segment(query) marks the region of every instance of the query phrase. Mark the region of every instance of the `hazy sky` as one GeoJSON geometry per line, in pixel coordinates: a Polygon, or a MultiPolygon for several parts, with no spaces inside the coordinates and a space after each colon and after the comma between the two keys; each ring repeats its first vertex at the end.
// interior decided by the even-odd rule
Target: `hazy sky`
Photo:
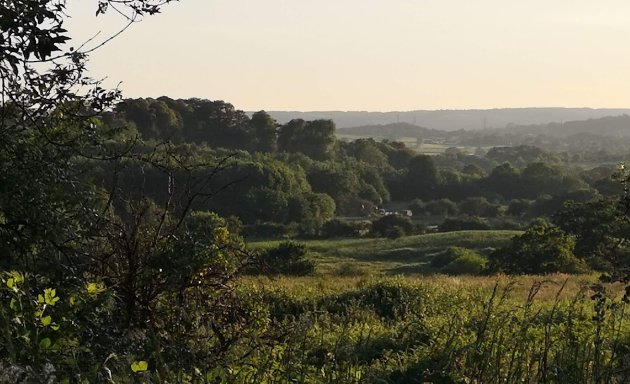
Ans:
{"type": "MultiPolygon", "coordinates": [[[[163,14],[147,18],[92,55],[90,68],[94,77],[108,76],[108,85],[120,83],[126,97],[154,97],[165,95],[176,98],[196,97],[225,100],[244,110],[399,110],[549,106],[630,107],[630,0],[228,0],[182,0],[165,8],[163,14]]],[[[69,14],[74,17],[67,25],[75,38],[85,40],[98,31],[105,37],[124,24],[120,17],[94,18],[96,0],[69,0],[69,14]]]]}

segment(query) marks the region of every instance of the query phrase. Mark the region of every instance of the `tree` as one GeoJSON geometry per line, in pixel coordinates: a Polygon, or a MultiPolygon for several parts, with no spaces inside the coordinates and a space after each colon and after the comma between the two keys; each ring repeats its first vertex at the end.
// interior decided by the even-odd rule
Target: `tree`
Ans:
{"type": "Polygon", "coordinates": [[[508,163],[500,165],[493,169],[490,175],[485,179],[480,180],[483,188],[499,194],[508,199],[514,198],[522,196],[519,171],[508,163]]]}
{"type": "Polygon", "coordinates": [[[190,106],[190,113],[184,117],[184,134],[187,141],[198,143],[207,143],[210,147],[231,148],[247,148],[252,145],[248,144],[252,139],[249,133],[249,119],[245,112],[236,109],[232,104],[219,100],[215,101],[196,99],[190,99],[185,102],[190,106]]]}
{"type": "MultiPolygon", "coordinates": [[[[197,204],[213,195],[209,182],[226,167],[227,159],[202,161],[167,143],[150,148],[121,140],[119,127],[112,129],[100,119],[100,113],[112,107],[120,92],[106,90],[85,75],[87,54],[100,46],[72,45],[63,24],[67,16],[64,0],[19,0],[0,3],[0,74],[3,80],[0,120],[0,234],[2,262],[0,298],[0,365],[22,368],[28,382],[70,381],[95,382],[131,380],[172,381],[185,376],[195,379],[225,361],[239,347],[248,354],[244,335],[264,327],[254,315],[257,311],[239,296],[232,283],[250,257],[239,238],[230,234],[225,222],[213,215],[190,214],[197,204]],[[158,185],[157,199],[149,198],[143,191],[128,191],[117,182],[127,166],[139,163],[158,185]],[[28,328],[21,319],[35,319],[28,328]],[[88,173],[94,167],[101,173],[88,173]],[[3,304],[13,302],[13,309],[3,304]]],[[[127,16],[131,24],[140,16],[157,13],[169,0],[101,0],[95,3],[98,16],[112,9],[127,16]]],[[[162,135],[175,121],[168,104],[158,101],[148,117],[162,135]]],[[[241,122],[242,115],[234,111],[232,121],[241,122]]]]}
{"type": "Polygon", "coordinates": [[[269,114],[264,111],[260,111],[253,114],[250,121],[250,126],[251,134],[255,137],[254,148],[255,150],[265,152],[274,152],[277,148],[277,140],[276,135],[277,123],[269,114]]]}
{"type": "Polygon", "coordinates": [[[484,197],[468,197],[460,202],[458,206],[460,212],[464,214],[472,216],[495,217],[499,214],[499,206],[491,203],[484,197]]]}
{"type": "Polygon", "coordinates": [[[527,215],[532,205],[532,201],[524,199],[514,199],[510,201],[506,214],[518,217],[523,217],[527,215]]]}
{"type": "Polygon", "coordinates": [[[558,211],[553,216],[553,222],[569,234],[573,235],[576,239],[575,254],[589,263],[592,268],[609,272],[630,267],[630,258],[628,253],[630,224],[629,218],[620,211],[620,201],[616,199],[600,199],[595,201],[581,202],[569,201],[558,211]]]}
{"type": "MultiPolygon", "coordinates": [[[[419,211],[416,207],[417,213],[426,213],[431,215],[442,216],[446,217],[455,215],[458,213],[458,209],[457,204],[448,199],[441,199],[439,200],[434,200],[427,202],[419,211]]],[[[416,211],[410,206],[415,216],[416,211]]]]}
{"type": "Polygon", "coordinates": [[[575,239],[557,227],[545,221],[538,221],[529,227],[524,234],[513,237],[510,244],[506,247],[497,250],[490,255],[492,269],[512,274],[535,274],[560,272],[565,273],[574,273],[586,271],[586,264],[574,255],[575,239]]]}
{"type": "Polygon", "coordinates": [[[183,118],[177,111],[172,109],[164,102],[160,100],[146,99],[128,99],[118,104],[116,110],[124,116],[128,120],[134,123],[143,137],[147,139],[168,140],[175,142],[180,142],[183,137],[183,118]]]}
{"type": "Polygon", "coordinates": [[[312,261],[307,259],[307,250],[305,244],[288,241],[279,244],[277,247],[267,250],[261,258],[263,271],[273,275],[277,274],[294,275],[301,276],[310,274],[315,271],[315,265],[312,261]]]}
{"type": "Polygon", "coordinates": [[[407,185],[409,197],[415,197],[423,199],[434,197],[436,193],[436,189],[439,183],[438,174],[437,169],[431,157],[426,155],[417,155],[410,160],[408,167],[408,171],[405,177],[405,185],[407,185]]]}
{"type": "Polygon", "coordinates": [[[390,167],[387,156],[380,150],[377,143],[372,137],[368,139],[357,139],[345,145],[344,147],[348,154],[360,161],[372,165],[378,169],[383,170],[388,170],[390,167]]]}
{"type": "Polygon", "coordinates": [[[463,169],[462,172],[466,175],[472,178],[477,179],[482,178],[486,176],[486,172],[480,167],[476,164],[466,164],[463,169]]]}
{"type": "Polygon", "coordinates": [[[410,234],[412,233],[414,228],[411,220],[407,217],[396,215],[387,215],[375,220],[372,224],[372,230],[375,235],[386,237],[398,237],[410,234]]]}
{"type": "Polygon", "coordinates": [[[332,120],[323,120],[305,121],[301,119],[294,119],[279,128],[278,135],[278,146],[279,150],[289,152],[299,152],[317,160],[326,160],[332,158],[336,142],[335,129],[335,125],[332,120]]]}

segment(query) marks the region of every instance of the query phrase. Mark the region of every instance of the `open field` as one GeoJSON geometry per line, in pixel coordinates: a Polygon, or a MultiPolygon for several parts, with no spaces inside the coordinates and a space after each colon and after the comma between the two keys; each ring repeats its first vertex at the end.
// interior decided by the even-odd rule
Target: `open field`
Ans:
{"type": "MultiPolygon", "coordinates": [[[[469,291],[481,295],[490,295],[495,286],[508,290],[508,299],[518,306],[527,299],[533,286],[540,286],[535,299],[540,303],[550,303],[557,299],[566,300],[574,299],[580,292],[585,293],[591,292],[590,287],[598,281],[598,274],[570,275],[563,274],[510,276],[501,274],[488,276],[452,276],[437,274],[422,276],[416,275],[382,276],[367,275],[357,276],[325,276],[321,275],[300,277],[281,276],[275,277],[250,277],[246,279],[247,283],[273,291],[281,291],[295,297],[324,297],[359,290],[375,283],[402,282],[411,286],[421,286],[445,292],[454,290],[469,291]]],[[[613,297],[618,298],[623,295],[624,287],[621,283],[605,285],[609,294],[613,297]]]]}
{"type": "MultiPolygon", "coordinates": [[[[454,246],[472,249],[482,253],[487,253],[490,249],[504,246],[513,236],[522,233],[518,231],[496,230],[487,231],[464,231],[418,235],[392,239],[381,238],[313,240],[302,241],[310,252],[310,256],[317,264],[317,275],[330,276],[396,275],[414,275],[431,273],[428,264],[435,254],[440,252],[449,247],[454,246]]],[[[255,249],[269,248],[280,244],[280,240],[253,242],[249,245],[255,249]]]]}
{"type": "MultiPolygon", "coordinates": [[[[436,143],[426,142],[419,144],[417,138],[413,137],[398,137],[394,138],[387,138],[390,140],[402,142],[409,148],[420,154],[433,155],[442,154],[449,148],[457,148],[464,153],[471,154],[475,153],[476,147],[468,146],[463,146],[445,143],[436,143]]],[[[337,133],[336,135],[339,140],[352,141],[363,138],[371,138],[377,141],[381,141],[385,139],[384,137],[376,137],[365,135],[355,135],[351,134],[337,133]]]]}
{"type": "Polygon", "coordinates": [[[627,383],[630,378],[630,367],[627,357],[630,350],[630,318],[620,298],[624,287],[619,285],[607,286],[608,296],[602,316],[597,316],[598,301],[591,299],[594,275],[576,276],[561,275],[508,277],[504,276],[476,277],[335,277],[322,275],[311,277],[251,278],[245,283],[264,295],[275,325],[292,330],[281,348],[282,358],[279,363],[262,352],[254,356],[260,361],[268,361],[287,378],[284,382],[317,383],[383,383],[388,384],[419,383],[627,383]]]}

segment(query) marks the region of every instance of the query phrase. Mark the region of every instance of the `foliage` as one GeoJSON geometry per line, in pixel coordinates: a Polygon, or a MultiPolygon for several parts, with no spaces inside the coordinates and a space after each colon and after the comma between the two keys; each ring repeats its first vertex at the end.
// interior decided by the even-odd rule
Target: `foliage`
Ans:
{"type": "Polygon", "coordinates": [[[486,198],[482,197],[468,197],[460,202],[458,205],[458,208],[461,213],[465,215],[483,217],[496,217],[499,213],[499,208],[496,204],[491,204],[486,198]]]}
{"type": "Polygon", "coordinates": [[[292,120],[279,128],[278,135],[278,146],[280,150],[291,152],[300,152],[314,159],[321,160],[325,160],[332,157],[336,141],[334,134],[335,126],[332,120],[322,120],[306,121],[300,119],[296,120],[292,120]]]}
{"type": "Polygon", "coordinates": [[[488,263],[487,259],[476,252],[462,247],[449,247],[444,251],[435,255],[431,262],[431,267],[440,272],[453,275],[466,274],[470,274],[474,275],[479,274],[484,271],[488,263]]]}
{"type": "Polygon", "coordinates": [[[575,255],[587,261],[592,268],[608,272],[618,269],[627,268],[630,264],[626,245],[630,226],[627,216],[621,213],[619,199],[603,199],[581,203],[571,201],[566,203],[563,208],[554,215],[553,220],[555,224],[576,238],[575,255]]]}
{"type": "Polygon", "coordinates": [[[489,223],[483,219],[476,217],[464,216],[454,218],[446,218],[442,224],[438,228],[440,232],[460,231],[465,230],[486,230],[490,229],[489,223]]]}
{"type": "Polygon", "coordinates": [[[299,276],[306,275],[313,273],[315,269],[315,265],[312,261],[307,259],[307,250],[305,245],[291,241],[280,243],[277,247],[266,250],[261,257],[262,267],[263,271],[270,274],[278,274],[295,275],[299,276]]]}
{"type": "Polygon", "coordinates": [[[567,273],[575,273],[587,270],[584,261],[576,257],[573,252],[575,245],[575,240],[572,236],[568,235],[559,228],[545,221],[538,221],[530,226],[522,235],[514,237],[510,245],[494,252],[491,256],[492,269],[503,271],[507,273],[539,274],[560,272],[567,273]]]}
{"type": "Polygon", "coordinates": [[[113,303],[111,295],[100,282],[90,282],[82,286],[79,281],[57,288],[42,288],[47,286],[47,279],[40,276],[11,271],[3,274],[0,280],[2,284],[0,288],[0,322],[3,328],[0,346],[0,365],[11,364],[4,368],[22,372],[26,380],[44,382],[52,380],[60,381],[75,377],[96,380],[106,380],[106,369],[119,364],[106,356],[111,352],[106,349],[115,344],[114,335],[107,332],[112,330],[109,324],[113,303]],[[102,327],[105,332],[92,334],[93,327],[102,327]]]}
{"type": "MultiPolygon", "coordinates": [[[[325,293],[323,285],[295,293],[262,289],[240,276],[251,268],[254,257],[239,235],[239,221],[223,219],[220,215],[237,215],[258,235],[287,235],[290,227],[311,238],[338,232],[355,235],[366,228],[333,219],[336,212],[368,216],[376,205],[391,200],[420,198],[431,202],[414,206],[435,214],[455,214],[454,202],[440,197],[462,200],[458,208],[473,215],[497,216],[499,205],[487,202],[516,198],[537,199],[527,213],[547,214],[569,198],[583,202],[568,204],[555,217],[558,227],[540,221],[491,256],[493,268],[510,273],[578,272],[584,269],[583,258],[592,265],[613,269],[628,267],[626,216],[617,217],[613,201],[584,202],[597,194],[571,170],[558,166],[561,158],[531,146],[489,149],[486,159],[471,159],[455,148],[436,158],[417,154],[400,142],[365,140],[338,144],[332,120],[294,120],[280,126],[264,110],[250,116],[222,100],[128,99],[114,106],[120,92],[103,90],[99,82],[86,77],[87,55],[101,45],[71,44],[65,25],[66,1],[3,1],[0,11],[0,73],[3,78],[0,135],[0,382],[34,382],[348,382],[628,382],[627,299],[608,298],[602,285],[593,289],[594,305],[584,299],[587,291],[578,291],[572,301],[555,300],[539,305],[533,301],[542,285],[533,285],[524,304],[509,300],[511,288],[495,286],[489,296],[478,289],[460,289],[455,278],[443,286],[415,285],[400,279],[369,282],[367,272],[344,290],[325,293]]],[[[373,232],[389,239],[348,239],[305,245],[288,241],[259,252],[267,273],[303,276],[315,272],[314,256],[368,269],[371,265],[412,261],[420,265],[430,260],[434,268],[449,274],[478,274],[485,269],[486,259],[472,250],[445,246],[477,247],[504,244],[505,233],[459,233],[402,237],[415,231],[410,218],[391,215],[373,221],[373,232]]],[[[169,0],[95,1],[97,15],[115,10],[133,24],[139,17],[157,13],[169,0]]],[[[440,230],[488,228],[479,218],[447,219],[440,230]]],[[[513,213],[524,216],[526,204],[513,203],[513,213]]]]}
{"type": "MultiPolygon", "coordinates": [[[[3,78],[0,129],[0,241],[2,245],[2,286],[0,290],[0,319],[3,328],[0,358],[1,371],[18,373],[28,382],[177,381],[202,375],[238,355],[249,353],[247,338],[265,331],[265,316],[257,301],[244,300],[234,282],[251,257],[238,236],[230,233],[227,222],[212,213],[190,213],[215,192],[215,176],[226,168],[227,156],[199,159],[187,147],[168,144],[142,145],[120,125],[121,121],[110,113],[98,114],[111,107],[119,92],[102,90],[97,82],[85,77],[85,64],[89,48],[84,44],[74,49],[63,26],[66,16],[65,1],[4,1],[1,14],[0,69],[3,78]]],[[[148,108],[149,116],[135,116],[137,130],[148,135],[166,135],[176,142],[186,135],[185,117],[173,112],[168,100],[137,101],[137,111],[148,108]]],[[[98,16],[113,6],[132,23],[140,16],[157,13],[169,0],[95,1],[98,16]]]]}
{"type": "Polygon", "coordinates": [[[339,383],[378,382],[399,383],[517,382],[531,380],[538,382],[624,382],[627,378],[628,360],[620,351],[627,347],[627,341],[622,329],[627,329],[629,319],[618,297],[606,297],[602,317],[593,318],[594,311],[586,290],[577,286],[569,292],[567,280],[558,284],[535,281],[520,295],[515,294],[516,285],[510,282],[492,284],[486,289],[450,278],[442,283],[390,279],[322,291],[314,285],[285,286],[266,290],[265,299],[271,307],[272,318],[295,331],[284,336],[280,354],[260,352],[255,361],[276,379],[304,383],[334,382],[339,383]]]}
{"type": "Polygon", "coordinates": [[[485,271],[488,261],[486,258],[473,252],[469,252],[464,254],[460,255],[443,267],[441,271],[444,273],[452,275],[459,275],[463,274],[478,275],[485,271]]]}
{"type": "Polygon", "coordinates": [[[409,234],[411,234],[414,228],[412,221],[408,217],[397,215],[386,215],[372,222],[372,231],[376,236],[390,237],[393,235],[398,235],[393,238],[395,238],[409,234]]]}
{"type": "Polygon", "coordinates": [[[338,219],[335,219],[325,222],[322,228],[322,237],[328,238],[341,237],[360,237],[365,235],[370,232],[372,223],[368,221],[346,221],[338,219]]]}
{"type": "Polygon", "coordinates": [[[458,207],[455,203],[448,199],[442,199],[438,200],[428,201],[425,206],[425,210],[429,213],[435,215],[452,216],[458,214],[458,207]]]}

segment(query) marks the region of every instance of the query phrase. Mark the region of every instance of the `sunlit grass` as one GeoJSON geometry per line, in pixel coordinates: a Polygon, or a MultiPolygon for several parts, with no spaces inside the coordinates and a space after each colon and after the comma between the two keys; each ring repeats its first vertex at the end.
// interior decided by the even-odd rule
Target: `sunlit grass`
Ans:
{"type": "MultiPolygon", "coordinates": [[[[397,239],[377,238],[350,239],[311,240],[299,241],[305,243],[309,252],[309,257],[317,263],[317,274],[323,276],[331,276],[400,275],[424,275],[428,271],[426,267],[435,254],[451,246],[456,246],[486,252],[490,250],[507,244],[512,237],[522,233],[518,231],[490,230],[488,231],[464,231],[427,234],[403,237],[397,239]]],[[[278,245],[282,240],[253,242],[249,245],[255,249],[267,249],[278,245]]]]}

